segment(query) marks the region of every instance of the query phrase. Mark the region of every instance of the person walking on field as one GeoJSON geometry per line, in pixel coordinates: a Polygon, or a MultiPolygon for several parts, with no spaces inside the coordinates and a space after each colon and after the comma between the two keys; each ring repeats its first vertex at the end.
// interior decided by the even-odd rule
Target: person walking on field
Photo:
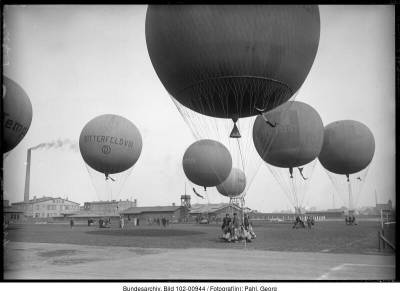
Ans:
{"type": "Polygon", "coordinates": [[[70,228],[73,228],[74,224],[74,222],[72,218],[70,221],[70,228]]]}

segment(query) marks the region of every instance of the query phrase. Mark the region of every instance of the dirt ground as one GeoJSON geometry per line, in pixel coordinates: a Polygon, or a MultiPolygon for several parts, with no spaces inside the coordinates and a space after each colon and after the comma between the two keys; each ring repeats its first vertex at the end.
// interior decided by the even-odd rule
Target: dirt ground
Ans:
{"type": "Polygon", "coordinates": [[[226,243],[219,240],[220,228],[215,225],[172,225],[167,228],[141,226],[130,229],[100,229],[96,227],[76,226],[71,229],[68,225],[15,225],[10,227],[8,237],[10,241],[5,248],[4,275],[5,280],[38,279],[53,279],[138,280],[142,279],[195,280],[389,280],[395,279],[395,255],[389,251],[383,253],[378,251],[377,230],[378,224],[374,222],[362,222],[357,226],[346,226],[338,222],[320,222],[313,230],[299,229],[291,229],[291,225],[279,224],[270,224],[255,226],[257,237],[252,243],[226,243]]]}

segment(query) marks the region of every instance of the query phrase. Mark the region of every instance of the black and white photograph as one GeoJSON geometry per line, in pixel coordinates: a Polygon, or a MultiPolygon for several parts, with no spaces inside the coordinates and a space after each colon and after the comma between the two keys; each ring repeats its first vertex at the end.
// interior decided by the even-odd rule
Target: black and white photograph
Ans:
{"type": "MultiPolygon", "coordinates": [[[[2,65],[2,158],[3,281],[138,281],[142,280],[213,282],[271,281],[354,282],[396,282],[396,203],[396,96],[395,5],[285,5],[259,4],[245,5],[133,4],[127,5],[3,4],[2,65]]],[[[164,289],[158,291],[206,291],[201,289],[164,289]]]]}

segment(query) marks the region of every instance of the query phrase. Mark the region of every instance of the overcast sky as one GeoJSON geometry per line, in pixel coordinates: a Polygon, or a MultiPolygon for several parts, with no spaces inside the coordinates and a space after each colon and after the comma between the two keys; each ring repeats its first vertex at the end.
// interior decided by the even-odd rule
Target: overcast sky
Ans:
{"type": "MultiPolygon", "coordinates": [[[[180,195],[184,193],[185,179],[181,164],[184,151],[194,140],[190,131],[156,75],[147,52],[145,37],[145,5],[117,6],[38,6],[6,6],[5,14],[8,54],[3,72],[22,86],[29,96],[33,107],[32,124],[26,136],[4,161],[4,197],[12,202],[23,201],[26,153],[29,147],[59,139],[77,140],[84,125],[95,116],[107,113],[122,115],[133,122],[141,132],[143,140],[142,154],[128,176],[124,185],[112,185],[121,188],[120,194],[116,188],[112,198],[120,199],[137,198],[140,206],[180,204],[180,195]]],[[[374,134],[376,150],[357,206],[375,205],[374,191],[377,191],[379,202],[395,201],[395,17],[394,6],[320,6],[321,32],[318,52],[312,68],[296,99],[308,103],[319,112],[325,125],[336,120],[353,119],[365,123],[374,134]]],[[[61,196],[80,203],[105,198],[105,185],[93,171],[88,171],[79,152],[63,148],[32,151],[31,196],[61,196]]],[[[248,191],[246,205],[260,211],[288,209],[290,205],[278,184],[263,164],[248,191]]],[[[332,207],[333,186],[322,166],[317,161],[307,196],[307,205],[323,209],[332,207]]],[[[210,202],[228,201],[212,190],[208,192],[210,202]]],[[[193,194],[191,202],[202,202],[193,194]]],[[[335,207],[342,206],[341,200],[336,199],[335,207]]]]}

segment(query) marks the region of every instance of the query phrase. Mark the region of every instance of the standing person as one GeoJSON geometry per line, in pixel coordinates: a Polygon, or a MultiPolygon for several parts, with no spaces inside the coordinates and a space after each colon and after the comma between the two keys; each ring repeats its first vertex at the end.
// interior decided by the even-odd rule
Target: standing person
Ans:
{"type": "Polygon", "coordinates": [[[139,216],[137,219],[137,226],[139,226],[139,216]]]}
{"type": "Polygon", "coordinates": [[[225,231],[228,227],[231,221],[230,215],[227,212],[226,215],[223,219],[221,228],[225,233],[225,231]]]}
{"type": "Polygon", "coordinates": [[[249,223],[250,225],[249,220],[249,216],[248,214],[244,214],[244,229],[248,231],[249,229],[249,223]]]}
{"type": "Polygon", "coordinates": [[[72,218],[70,221],[70,228],[73,228],[74,224],[74,222],[72,218]]]}
{"type": "Polygon", "coordinates": [[[307,217],[307,223],[308,229],[309,231],[312,227],[312,221],[310,216],[307,217]]]}
{"type": "Polygon", "coordinates": [[[222,233],[222,238],[223,238],[228,241],[232,240],[231,239],[231,233],[230,229],[231,219],[229,214],[227,212],[226,215],[223,219],[221,227],[222,233]]]}
{"type": "Polygon", "coordinates": [[[235,241],[237,240],[240,224],[239,217],[238,219],[237,213],[234,213],[234,214],[232,222],[233,236],[233,240],[235,241]]]}
{"type": "Polygon", "coordinates": [[[120,222],[120,226],[122,230],[124,227],[124,219],[122,215],[121,217],[120,222]]]}

